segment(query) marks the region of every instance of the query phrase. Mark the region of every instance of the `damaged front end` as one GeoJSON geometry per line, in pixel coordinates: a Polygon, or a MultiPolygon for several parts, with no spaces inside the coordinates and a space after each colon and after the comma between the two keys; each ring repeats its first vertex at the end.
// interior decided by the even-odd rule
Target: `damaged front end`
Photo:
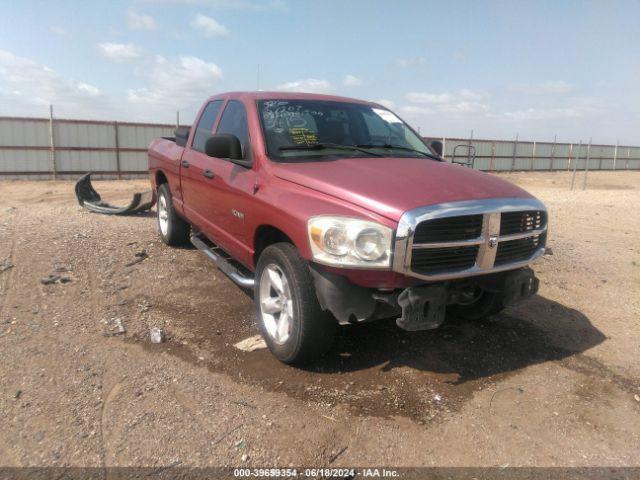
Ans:
{"type": "Polygon", "coordinates": [[[399,317],[396,321],[398,327],[408,331],[430,330],[437,328],[444,323],[447,314],[469,318],[480,318],[496,312],[492,307],[503,308],[520,302],[536,294],[538,290],[539,282],[531,269],[527,267],[461,280],[437,282],[413,286],[404,289],[386,292],[358,286],[350,282],[344,277],[311,265],[310,270],[314,281],[319,302],[322,308],[331,312],[340,324],[367,322],[378,319],[399,317]],[[487,298],[496,298],[488,305],[487,298]]]}
{"type": "Polygon", "coordinates": [[[93,187],[91,181],[91,173],[87,173],[78,180],[75,185],[75,191],[79,204],[86,209],[93,212],[109,215],[131,215],[146,211],[153,207],[156,201],[156,197],[154,192],[150,190],[142,193],[137,192],[133,194],[133,198],[127,206],[119,207],[111,205],[102,201],[101,197],[93,187]]]}

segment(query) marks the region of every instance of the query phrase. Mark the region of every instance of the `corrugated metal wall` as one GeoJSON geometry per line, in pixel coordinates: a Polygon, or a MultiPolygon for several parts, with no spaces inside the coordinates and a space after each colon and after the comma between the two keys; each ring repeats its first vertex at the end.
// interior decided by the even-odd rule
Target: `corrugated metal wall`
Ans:
{"type": "Polygon", "coordinates": [[[162,136],[173,136],[174,125],[55,119],[52,124],[49,119],[0,117],[0,176],[14,178],[52,178],[55,172],[56,178],[76,177],[80,174],[91,171],[98,173],[102,178],[127,177],[145,174],[147,169],[147,147],[154,138],[162,136]]]}
{"type": "MultiPolygon", "coordinates": [[[[123,177],[145,174],[147,169],[146,148],[154,138],[162,136],[173,136],[174,125],[54,119],[52,124],[47,118],[26,118],[0,117],[0,177],[35,178],[61,178],[74,177],[89,171],[99,173],[104,177],[123,177]]],[[[462,161],[467,155],[467,148],[458,148],[454,159],[455,145],[473,145],[477,151],[473,168],[492,171],[531,170],[565,170],[574,168],[578,156],[577,169],[584,169],[587,153],[590,157],[588,168],[592,170],[611,170],[640,169],[640,147],[607,145],[582,145],[579,154],[577,144],[448,138],[443,138],[446,159],[462,161]]]]}
{"type": "Polygon", "coordinates": [[[465,146],[472,145],[475,149],[476,156],[473,167],[480,170],[499,171],[524,170],[537,170],[541,171],[574,169],[577,160],[577,169],[584,169],[587,155],[589,159],[588,170],[640,170],[640,147],[615,145],[593,145],[544,142],[533,142],[452,138],[432,138],[444,142],[445,158],[450,161],[463,161],[468,160],[468,147],[455,147],[459,145],[465,146]]]}

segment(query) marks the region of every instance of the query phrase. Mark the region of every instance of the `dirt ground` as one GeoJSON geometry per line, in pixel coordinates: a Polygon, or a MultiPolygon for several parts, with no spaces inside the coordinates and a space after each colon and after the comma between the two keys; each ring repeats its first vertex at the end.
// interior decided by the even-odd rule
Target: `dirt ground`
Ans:
{"type": "MultiPolygon", "coordinates": [[[[137,217],[109,217],[85,212],[75,201],[72,182],[0,181],[0,377],[0,466],[23,466],[291,466],[640,466],[640,172],[590,172],[587,190],[569,190],[569,173],[507,173],[501,177],[524,187],[547,203],[550,214],[549,252],[535,266],[542,285],[538,296],[483,323],[452,321],[437,331],[410,333],[398,330],[392,320],[341,329],[330,354],[313,368],[299,369],[280,364],[265,350],[241,352],[232,345],[257,332],[251,299],[194,249],[172,249],[159,242],[153,213],[137,217]],[[150,344],[148,330],[157,325],[169,335],[165,344],[150,344]],[[66,283],[41,284],[50,273],[60,276],[66,283]],[[149,258],[134,256],[144,250],[149,258]]],[[[134,190],[149,187],[145,180],[94,183],[106,200],[126,200],[134,190]]]]}

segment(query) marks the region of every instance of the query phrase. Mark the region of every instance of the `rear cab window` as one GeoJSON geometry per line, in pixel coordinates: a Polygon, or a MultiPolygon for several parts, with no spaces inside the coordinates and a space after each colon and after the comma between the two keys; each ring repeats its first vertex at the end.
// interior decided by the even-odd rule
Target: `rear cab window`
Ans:
{"type": "Polygon", "coordinates": [[[203,153],[206,141],[212,133],[213,127],[217,118],[223,103],[223,100],[214,100],[207,104],[200,117],[194,135],[192,145],[192,149],[196,150],[203,153]]]}
{"type": "Polygon", "coordinates": [[[243,159],[248,160],[252,159],[250,144],[249,130],[246,110],[244,105],[241,101],[235,100],[229,100],[223,112],[217,128],[216,133],[229,134],[235,135],[239,140],[242,147],[243,159]]]}

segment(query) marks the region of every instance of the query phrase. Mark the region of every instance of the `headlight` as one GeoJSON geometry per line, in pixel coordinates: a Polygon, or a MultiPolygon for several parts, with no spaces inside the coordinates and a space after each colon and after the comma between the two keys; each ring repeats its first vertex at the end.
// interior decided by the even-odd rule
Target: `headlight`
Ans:
{"type": "Polygon", "coordinates": [[[308,220],[308,231],[313,259],[319,263],[335,266],[351,267],[388,268],[390,264],[391,254],[392,229],[378,223],[346,217],[334,216],[318,216],[308,220]]]}

